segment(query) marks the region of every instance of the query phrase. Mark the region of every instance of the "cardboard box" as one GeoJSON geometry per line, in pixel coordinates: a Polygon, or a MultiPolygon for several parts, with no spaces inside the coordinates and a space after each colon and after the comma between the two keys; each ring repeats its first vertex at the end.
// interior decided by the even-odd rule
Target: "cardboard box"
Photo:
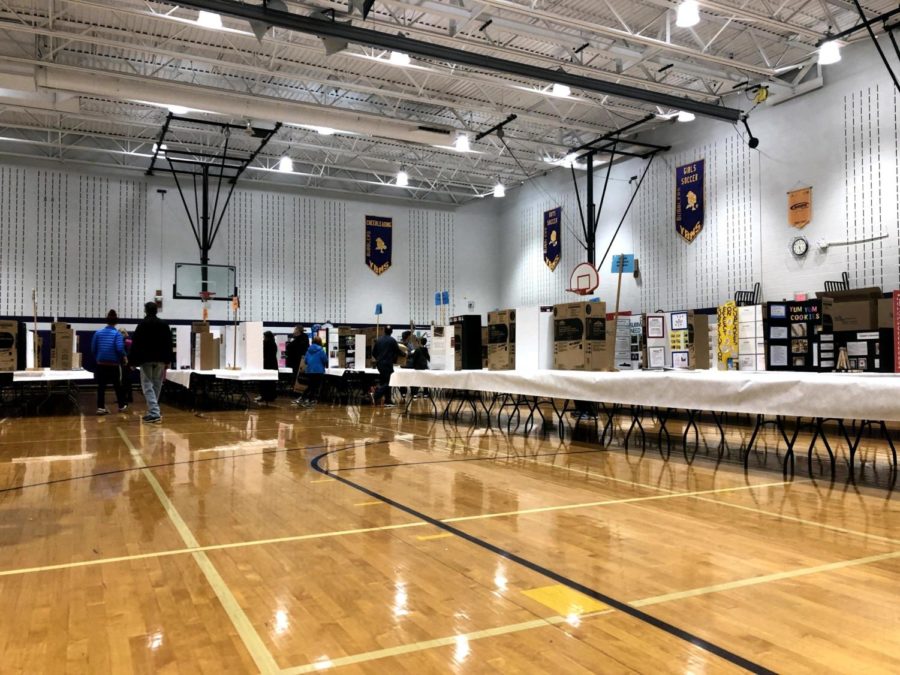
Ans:
{"type": "Polygon", "coordinates": [[[885,328],[894,329],[894,315],[893,300],[890,298],[883,298],[877,301],[877,327],[880,329],[885,328]]]}
{"type": "Polygon", "coordinates": [[[199,348],[199,370],[213,370],[220,368],[221,340],[215,337],[209,332],[198,333],[197,337],[199,348]]]}
{"type": "Polygon", "coordinates": [[[193,322],[191,325],[191,332],[197,334],[210,332],[210,327],[208,322],[193,322]]]}
{"type": "Polygon", "coordinates": [[[70,328],[68,329],[60,328],[53,333],[53,347],[51,353],[51,369],[56,370],[70,370],[74,368],[75,332],[70,328]]]}
{"type": "Polygon", "coordinates": [[[877,328],[877,304],[875,300],[863,300],[841,301],[828,297],[822,298],[823,330],[830,332],[851,331],[869,331],[877,328]]]}
{"type": "Polygon", "coordinates": [[[612,370],[614,361],[615,321],[607,322],[605,303],[599,302],[574,302],[554,306],[554,368],[564,370],[612,370]]]}
{"type": "Polygon", "coordinates": [[[71,325],[67,323],[63,322],[52,322],[51,325],[51,331],[54,333],[64,331],[72,330],[71,325]]]}
{"type": "Polygon", "coordinates": [[[710,328],[711,322],[714,316],[705,314],[694,314],[693,319],[693,338],[692,342],[693,350],[693,368],[706,370],[711,368],[714,362],[711,359],[710,328]]]}
{"type": "Polygon", "coordinates": [[[488,313],[487,339],[488,353],[487,367],[493,370],[510,370],[515,369],[516,346],[516,310],[501,310],[488,313]]]}

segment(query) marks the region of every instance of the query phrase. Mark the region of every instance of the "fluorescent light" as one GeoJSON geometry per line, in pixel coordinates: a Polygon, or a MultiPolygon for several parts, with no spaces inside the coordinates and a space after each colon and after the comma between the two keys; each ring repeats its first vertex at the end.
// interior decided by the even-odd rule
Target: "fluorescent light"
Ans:
{"type": "Polygon", "coordinates": [[[841,60],[840,47],[837,42],[832,39],[821,44],[818,51],[818,63],[821,65],[829,65],[837,62],[841,60]]]}
{"type": "Polygon", "coordinates": [[[406,171],[401,170],[397,173],[396,180],[396,185],[399,187],[407,187],[409,183],[408,175],[406,171]]]}
{"type": "Polygon", "coordinates": [[[161,145],[163,146],[158,146],[155,142],[153,145],[152,152],[155,153],[157,152],[157,148],[159,147],[159,151],[164,155],[167,150],[167,145],[165,144],[161,145]]]}
{"type": "Polygon", "coordinates": [[[170,112],[175,115],[183,115],[188,113],[190,109],[186,107],[174,105],[168,105],[167,107],[170,112]]]}
{"type": "Polygon", "coordinates": [[[411,64],[411,60],[408,54],[401,52],[395,51],[391,51],[389,57],[388,61],[393,65],[402,66],[407,66],[411,64]]]}
{"type": "Polygon", "coordinates": [[[217,29],[221,29],[223,26],[220,15],[215,13],[201,10],[198,15],[197,24],[206,28],[217,29]]]}
{"type": "Polygon", "coordinates": [[[677,121],[682,123],[691,122],[695,120],[696,116],[692,113],[684,111],[679,111],[676,117],[677,121]]]}
{"type": "Polygon", "coordinates": [[[700,20],[698,4],[696,0],[683,0],[677,9],[676,24],[679,27],[685,28],[694,26],[698,24],[700,20]]]}
{"type": "Polygon", "coordinates": [[[333,135],[338,132],[337,130],[329,127],[315,126],[309,125],[305,127],[316,132],[320,135],[328,136],[333,135]]]}
{"type": "Polygon", "coordinates": [[[291,158],[287,156],[282,156],[278,163],[278,171],[285,173],[293,173],[293,163],[291,158]]]}
{"type": "Polygon", "coordinates": [[[468,135],[466,132],[458,132],[454,142],[454,146],[453,146],[456,151],[466,153],[471,151],[470,143],[468,135]]]}
{"type": "Polygon", "coordinates": [[[554,83],[551,88],[549,92],[552,96],[564,98],[567,98],[571,96],[571,88],[567,85],[562,84],[558,83],[554,83]]]}
{"type": "Polygon", "coordinates": [[[499,180],[495,186],[494,185],[493,192],[493,196],[496,198],[501,198],[505,197],[506,192],[503,184],[499,180]]]}

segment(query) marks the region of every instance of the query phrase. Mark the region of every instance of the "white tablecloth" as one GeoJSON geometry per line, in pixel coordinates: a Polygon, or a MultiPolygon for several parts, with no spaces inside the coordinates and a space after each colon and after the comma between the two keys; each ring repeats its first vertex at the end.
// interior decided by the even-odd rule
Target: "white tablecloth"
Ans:
{"type": "Polygon", "coordinates": [[[274,369],[268,370],[238,370],[216,369],[218,370],[212,371],[217,379],[237,381],[278,381],[278,371],[274,369]]]}
{"type": "Polygon", "coordinates": [[[198,370],[182,369],[180,370],[170,369],[166,371],[166,380],[185,388],[189,388],[191,374],[194,373],[201,375],[213,376],[215,371],[211,370],[203,371],[198,370]]]}
{"type": "Polygon", "coordinates": [[[88,381],[93,380],[93,373],[82,370],[52,370],[46,369],[39,371],[15,371],[13,378],[14,383],[24,383],[31,382],[40,383],[66,381],[88,381]]]}
{"type": "Polygon", "coordinates": [[[528,373],[516,371],[423,371],[397,369],[391,379],[391,386],[415,386],[456,389],[624,404],[754,414],[900,421],[900,376],[889,374],[861,374],[782,372],[658,371],[592,372],[541,370],[528,373]]]}

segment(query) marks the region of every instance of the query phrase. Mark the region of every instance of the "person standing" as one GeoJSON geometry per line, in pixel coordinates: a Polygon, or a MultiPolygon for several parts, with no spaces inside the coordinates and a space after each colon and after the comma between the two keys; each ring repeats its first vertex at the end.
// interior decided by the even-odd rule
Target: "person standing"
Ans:
{"type": "MultiPolygon", "coordinates": [[[[416,370],[428,370],[430,363],[430,354],[427,345],[427,338],[423,336],[419,340],[419,344],[413,353],[412,359],[412,367],[416,370]]],[[[417,398],[419,387],[410,387],[412,398],[417,398]]]]}
{"type": "Polygon", "coordinates": [[[138,325],[135,331],[131,351],[131,363],[140,368],[141,385],[148,407],[148,413],[141,419],[146,423],[161,423],[161,415],[159,400],[164,374],[173,357],[173,348],[170,326],[157,317],[158,306],[152,301],[145,304],[145,317],[138,325]]]}
{"type": "Polygon", "coordinates": [[[115,393],[119,413],[127,411],[128,406],[123,393],[120,368],[125,358],[125,347],[123,337],[116,328],[117,320],[117,313],[113,310],[109,310],[107,317],[107,325],[95,333],[92,339],[91,347],[93,356],[96,363],[94,374],[97,385],[97,415],[108,415],[109,411],[105,405],[105,397],[106,387],[111,385],[115,393]]]}
{"type": "Polygon", "coordinates": [[[308,379],[308,387],[305,393],[304,405],[315,405],[319,397],[323,380],[325,375],[328,364],[328,356],[323,346],[322,339],[316,335],[305,356],[305,372],[308,379]]]}
{"type": "Polygon", "coordinates": [[[379,385],[375,390],[373,396],[373,404],[379,403],[383,397],[385,407],[394,407],[391,399],[390,378],[393,372],[393,366],[397,359],[402,353],[396,339],[392,337],[392,330],[391,326],[385,326],[383,335],[376,341],[372,351],[372,355],[376,363],[376,367],[379,373],[379,385]]]}
{"type": "MultiPolygon", "coordinates": [[[[291,340],[287,344],[285,349],[286,361],[286,365],[292,370],[292,383],[296,383],[303,362],[310,345],[309,338],[299,325],[294,328],[291,340]]],[[[302,395],[292,402],[298,405],[303,401],[302,395]]]]}
{"type": "MultiPolygon", "coordinates": [[[[270,331],[265,331],[263,337],[263,368],[266,370],[278,370],[278,366],[277,345],[274,338],[274,334],[270,331]]],[[[263,402],[270,403],[276,399],[277,393],[277,381],[265,381],[260,383],[260,395],[256,400],[257,403],[263,402]]]]}

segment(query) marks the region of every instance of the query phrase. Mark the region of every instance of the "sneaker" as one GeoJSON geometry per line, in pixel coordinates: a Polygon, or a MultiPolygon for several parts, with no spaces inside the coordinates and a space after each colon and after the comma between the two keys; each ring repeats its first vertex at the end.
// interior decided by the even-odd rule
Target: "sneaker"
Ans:
{"type": "Polygon", "coordinates": [[[109,414],[109,410],[105,408],[98,408],[96,412],[97,415],[100,416],[108,415],[109,414]]]}
{"type": "Polygon", "coordinates": [[[126,404],[125,405],[119,406],[118,411],[119,413],[123,413],[128,411],[130,405],[126,404]]]}
{"type": "Polygon", "coordinates": [[[144,423],[151,424],[160,424],[162,420],[160,416],[153,416],[147,415],[142,419],[144,423]]]}

